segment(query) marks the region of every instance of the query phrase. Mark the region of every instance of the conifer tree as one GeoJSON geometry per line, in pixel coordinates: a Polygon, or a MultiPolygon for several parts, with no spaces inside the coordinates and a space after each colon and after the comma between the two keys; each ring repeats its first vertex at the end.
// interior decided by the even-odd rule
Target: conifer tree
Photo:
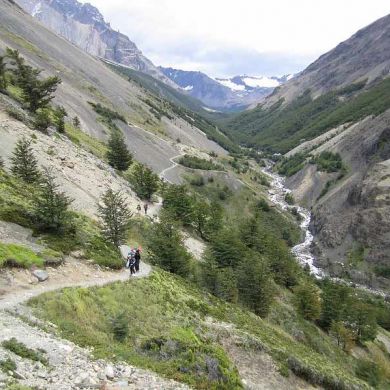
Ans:
{"type": "Polygon", "coordinates": [[[65,118],[67,115],[67,113],[64,107],[62,106],[56,106],[54,113],[55,120],[54,121],[58,132],[61,133],[65,133],[65,118]]]}
{"type": "Polygon", "coordinates": [[[5,166],[3,158],[0,156],[0,169],[4,169],[4,165],[5,166]]]}
{"type": "Polygon", "coordinates": [[[34,155],[31,145],[31,141],[24,137],[17,141],[17,142],[11,158],[11,171],[15,176],[20,178],[27,183],[34,183],[39,179],[40,173],[38,168],[38,164],[37,160],[34,155]]]}
{"type": "Polygon", "coordinates": [[[189,195],[186,187],[182,185],[168,185],[164,185],[163,194],[164,201],[163,202],[164,209],[170,214],[173,219],[178,220],[184,225],[190,226],[194,221],[194,198],[189,195]]]}
{"type": "Polygon", "coordinates": [[[101,227],[102,233],[108,242],[112,243],[115,247],[119,247],[123,242],[126,237],[126,234],[132,215],[127,206],[126,201],[121,191],[115,192],[110,188],[102,195],[101,201],[98,205],[98,212],[101,219],[101,227]]]}
{"type": "Polygon", "coordinates": [[[72,121],[73,126],[77,129],[79,129],[81,124],[80,122],[80,118],[79,120],[78,116],[75,116],[72,121]]]}
{"type": "Polygon", "coordinates": [[[148,246],[152,263],[158,265],[165,270],[179,275],[184,277],[188,276],[190,265],[190,256],[184,246],[182,240],[182,238],[175,223],[168,217],[163,215],[159,223],[153,225],[153,227],[149,235],[148,246]]]}
{"type": "Polygon", "coordinates": [[[137,163],[135,166],[130,179],[134,189],[137,195],[144,199],[150,200],[153,194],[158,190],[159,186],[159,178],[151,169],[144,165],[137,163]]]}
{"type": "Polygon", "coordinates": [[[264,317],[268,314],[275,292],[274,284],[267,262],[259,256],[254,254],[248,254],[245,258],[241,258],[241,262],[238,268],[238,288],[240,301],[251,309],[257,315],[264,317]]]}
{"type": "Polygon", "coordinates": [[[6,67],[5,58],[4,56],[0,56],[0,90],[5,90],[7,86],[6,73],[6,67]]]}
{"type": "Polygon", "coordinates": [[[16,80],[16,84],[21,88],[23,101],[27,104],[29,110],[34,113],[39,109],[48,107],[50,101],[54,98],[53,94],[56,90],[61,81],[59,77],[53,76],[43,79],[38,79],[42,71],[25,64],[24,60],[20,55],[18,51],[7,48],[6,55],[11,60],[11,64],[14,65],[13,72],[16,80]]]}
{"type": "Polygon", "coordinates": [[[35,113],[34,122],[34,128],[42,132],[46,133],[49,126],[52,124],[51,117],[49,109],[45,108],[43,109],[38,109],[35,113]]]}
{"type": "Polygon", "coordinates": [[[294,293],[295,303],[299,313],[306,319],[312,321],[316,320],[320,317],[321,311],[321,302],[319,290],[316,286],[310,283],[305,283],[294,288],[294,293]]]}
{"type": "Polygon", "coordinates": [[[63,193],[59,191],[59,187],[51,171],[47,169],[45,169],[40,182],[40,192],[34,203],[35,216],[40,224],[42,230],[56,232],[58,232],[65,227],[71,221],[71,215],[68,209],[73,200],[63,193]]]}
{"type": "Polygon", "coordinates": [[[132,162],[132,156],[127,147],[122,133],[118,130],[113,130],[111,134],[110,138],[108,142],[108,149],[107,156],[109,164],[114,168],[120,171],[126,171],[130,166],[132,162]]]}

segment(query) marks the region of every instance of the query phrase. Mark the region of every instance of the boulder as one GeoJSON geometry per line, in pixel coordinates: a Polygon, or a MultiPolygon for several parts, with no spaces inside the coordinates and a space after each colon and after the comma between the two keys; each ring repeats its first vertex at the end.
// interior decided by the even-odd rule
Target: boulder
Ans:
{"type": "Polygon", "coordinates": [[[107,365],[105,369],[105,374],[108,380],[109,378],[110,380],[114,379],[115,375],[114,369],[112,365],[107,365]]]}
{"type": "Polygon", "coordinates": [[[47,272],[44,270],[37,269],[33,271],[32,270],[32,274],[37,278],[39,282],[43,282],[47,280],[49,276],[47,272]]]}

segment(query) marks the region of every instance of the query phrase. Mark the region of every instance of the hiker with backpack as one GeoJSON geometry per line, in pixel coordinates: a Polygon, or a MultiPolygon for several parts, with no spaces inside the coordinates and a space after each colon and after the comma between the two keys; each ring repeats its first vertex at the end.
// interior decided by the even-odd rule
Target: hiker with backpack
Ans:
{"type": "Polygon", "coordinates": [[[135,266],[136,262],[135,257],[135,253],[136,253],[134,249],[131,249],[129,253],[128,252],[126,267],[129,268],[130,272],[130,276],[134,274],[135,274],[135,266]]]}

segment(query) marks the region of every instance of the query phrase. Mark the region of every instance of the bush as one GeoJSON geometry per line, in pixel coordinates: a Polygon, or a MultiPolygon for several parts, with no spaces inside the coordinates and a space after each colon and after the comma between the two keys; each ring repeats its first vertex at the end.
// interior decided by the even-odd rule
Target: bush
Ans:
{"type": "Polygon", "coordinates": [[[190,178],[190,184],[193,186],[201,187],[205,185],[205,181],[203,177],[204,176],[197,175],[190,178]]]}
{"type": "Polygon", "coordinates": [[[208,170],[224,170],[221,166],[214,163],[212,161],[203,159],[198,157],[192,156],[185,154],[187,155],[185,155],[179,159],[178,163],[182,165],[193,169],[208,170]]]}
{"type": "Polygon", "coordinates": [[[317,166],[319,171],[324,171],[330,173],[339,171],[343,169],[343,165],[342,160],[340,154],[336,153],[328,152],[325,151],[314,157],[311,161],[311,162],[316,164],[317,166]]]}
{"type": "Polygon", "coordinates": [[[285,198],[284,198],[287,204],[288,203],[290,205],[294,204],[295,202],[293,195],[291,193],[287,193],[285,196],[285,198]]]}
{"type": "Polygon", "coordinates": [[[288,177],[292,176],[303,168],[306,160],[306,155],[302,153],[297,153],[292,156],[288,158],[284,158],[276,167],[277,167],[278,174],[279,173],[288,177]]]}
{"type": "Polygon", "coordinates": [[[12,359],[8,358],[5,360],[0,361],[0,368],[4,373],[13,372],[17,369],[17,365],[16,364],[12,359]]]}
{"type": "Polygon", "coordinates": [[[111,320],[112,328],[115,340],[122,342],[125,340],[129,333],[129,320],[125,312],[120,312],[111,320]]]}
{"type": "Polygon", "coordinates": [[[378,386],[381,380],[381,373],[380,369],[378,365],[371,361],[359,359],[355,371],[356,375],[361,379],[365,381],[371,385],[371,386],[376,387],[378,386]]]}
{"type": "Polygon", "coordinates": [[[49,364],[48,363],[47,359],[44,357],[42,353],[29,348],[24,344],[20,342],[18,342],[16,338],[11,338],[11,339],[3,341],[1,345],[2,345],[2,347],[10,351],[23,358],[26,358],[35,361],[40,362],[45,365],[49,364]]]}

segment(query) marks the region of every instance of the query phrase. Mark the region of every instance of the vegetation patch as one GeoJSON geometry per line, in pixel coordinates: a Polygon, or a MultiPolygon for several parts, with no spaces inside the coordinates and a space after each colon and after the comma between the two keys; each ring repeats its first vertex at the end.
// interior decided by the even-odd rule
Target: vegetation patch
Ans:
{"type": "Polygon", "coordinates": [[[277,171],[282,175],[289,177],[293,175],[299,171],[304,167],[305,163],[307,157],[306,154],[301,153],[297,153],[292,156],[288,158],[285,158],[279,163],[276,166],[277,171]]]}
{"type": "Polygon", "coordinates": [[[319,171],[324,171],[329,173],[338,172],[342,170],[346,170],[343,164],[342,159],[339,153],[334,153],[325,151],[314,157],[310,162],[316,164],[319,171]]]}
{"type": "Polygon", "coordinates": [[[11,338],[11,339],[3,341],[1,345],[4,348],[23,358],[29,359],[35,361],[40,362],[44,365],[48,365],[48,361],[41,351],[37,351],[29,348],[24,344],[20,342],[18,342],[15,338],[11,338]]]}
{"type": "Polygon", "coordinates": [[[0,268],[5,267],[11,267],[30,268],[33,264],[41,268],[44,264],[44,259],[26,247],[13,244],[6,244],[0,243],[0,268]]]}
{"type": "MultiPolygon", "coordinates": [[[[329,389],[346,389],[355,386],[359,388],[369,388],[363,381],[357,379],[351,365],[351,358],[335,346],[333,348],[338,350],[339,358],[335,360],[292,338],[290,334],[245,310],[218,299],[195,288],[187,281],[162,271],[156,271],[147,279],[134,280],[125,284],[118,283],[103,287],[88,289],[71,289],[45,294],[30,301],[35,313],[59,326],[63,336],[83,346],[93,346],[96,357],[125,360],[135,365],[151,369],[161,374],[189,384],[197,388],[214,388],[223,389],[240,388],[238,374],[215,339],[208,339],[211,330],[207,330],[204,320],[207,316],[231,324],[239,332],[243,332],[253,340],[253,345],[261,345],[279,364],[287,366],[314,384],[321,384],[329,389]],[[111,322],[119,313],[125,313],[130,330],[124,341],[117,341],[111,322]],[[209,373],[212,367],[218,367],[219,379],[213,380],[209,373]],[[194,364],[201,364],[200,373],[196,373],[194,364]],[[340,387],[331,387],[338,382],[340,387]]],[[[320,336],[326,339],[326,334],[320,336]]]]}
{"type": "Polygon", "coordinates": [[[178,160],[178,163],[186,167],[193,168],[191,169],[209,170],[213,170],[224,171],[223,167],[209,160],[206,160],[195,156],[191,156],[186,154],[178,160]]]}
{"type": "Polygon", "coordinates": [[[108,149],[107,145],[95,138],[82,131],[80,128],[76,127],[69,123],[66,123],[65,128],[65,132],[68,137],[72,142],[98,157],[105,161],[108,149]]]}
{"type": "Polygon", "coordinates": [[[309,90],[305,91],[302,95],[286,106],[283,106],[283,101],[278,102],[268,109],[259,108],[239,114],[234,118],[226,123],[226,127],[232,137],[243,144],[256,147],[273,152],[285,153],[303,142],[314,138],[333,128],[343,124],[356,122],[370,115],[379,115],[390,107],[390,79],[386,78],[367,90],[363,90],[366,82],[356,83],[338,90],[329,92],[313,100],[309,90]]]}

